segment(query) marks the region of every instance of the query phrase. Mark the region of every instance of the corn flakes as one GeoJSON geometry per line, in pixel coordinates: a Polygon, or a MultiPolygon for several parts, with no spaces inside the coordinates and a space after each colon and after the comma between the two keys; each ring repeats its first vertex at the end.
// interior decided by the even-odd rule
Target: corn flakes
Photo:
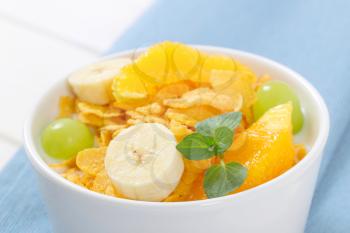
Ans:
{"type": "Polygon", "coordinates": [[[194,132],[185,125],[175,120],[171,120],[169,124],[169,127],[172,132],[175,136],[178,141],[182,140],[184,137],[194,132]]]}
{"type": "Polygon", "coordinates": [[[180,98],[172,99],[165,99],[163,102],[164,105],[174,108],[189,108],[194,106],[203,105],[208,105],[218,109],[223,112],[234,111],[238,111],[241,106],[241,100],[239,96],[234,99],[227,95],[220,94],[215,92],[211,89],[207,88],[199,88],[186,93],[180,98]]]}
{"type": "Polygon", "coordinates": [[[165,110],[163,106],[158,103],[152,103],[147,105],[139,107],[136,108],[135,111],[144,115],[154,115],[159,116],[163,114],[165,110]]]}
{"type": "Polygon", "coordinates": [[[92,148],[86,149],[78,153],[76,159],[76,164],[79,169],[84,172],[90,175],[97,175],[97,173],[104,169],[104,159],[106,151],[106,147],[101,147],[99,148],[92,148]]]}
{"type": "Polygon", "coordinates": [[[72,116],[73,113],[75,113],[75,100],[73,97],[69,96],[61,96],[59,102],[59,111],[58,118],[63,118],[72,116]]]}
{"type": "Polygon", "coordinates": [[[169,108],[165,113],[165,118],[166,116],[169,120],[173,120],[177,122],[190,127],[194,127],[197,121],[187,115],[183,113],[180,112],[176,109],[169,108]]]}
{"type": "Polygon", "coordinates": [[[161,102],[165,99],[169,99],[178,98],[182,96],[184,94],[191,90],[191,87],[189,83],[187,82],[180,82],[178,83],[170,84],[163,87],[156,93],[155,97],[155,101],[160,102],[161,102]]]}
{"type": "Polygon", "coordinates": [[[227,95],[233,98],[235,103],[237,101],[240,95],[242,99],[241,108],[250,108],[255,101],[256,95],[254,87],[255,83],[247,76],[232,71],[212,70],[210,78],[210,83],[214,91],[221,94],[227,95]]]}

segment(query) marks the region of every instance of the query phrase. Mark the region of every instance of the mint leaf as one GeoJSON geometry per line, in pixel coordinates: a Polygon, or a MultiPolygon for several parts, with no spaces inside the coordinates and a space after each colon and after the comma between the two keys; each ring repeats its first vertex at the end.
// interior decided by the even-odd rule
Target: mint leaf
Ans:
{"type": "Polygon", "coordinates": [[[226,127],[220,127],[216,129],[214,133],[214,137],[216,153],[217,154],[219,155],[224,153],[232,144],[233,142],[233,138],[234,132],[230,129],[226,127]]]}
{"type": "Polygon", "coordinates": [[[226,113],[215,117],[209,118],[196,124],[196,128],[197,132],[205,136],[209,136],[214,137],[215,132],[217,128],[221,127],[225,127],[228,128],[233,131],[240,123],[241,122],[242,114],[241,112],[229,112],[231,113],[226,113]]]}
{"type": "Polygon", "coordinates": [[[247,175],[247,169],[238,163],[232,162],[231,163],[225,164],[223,163],[219,165],[215,165],[211,167],[205,172],[204,183],[204,189],[206,194],[208,198],[213,198],[223,196],[228,194],[236,189],[242,185],[247,175]]]}
{"type": "Polygon", "coordinates": [[[194,160],[201,160],[210,158],[215,155],[216,151],[215,150],[215,143],[213,138],[204,136],[198,133],[194,133],[187,136],[176,146],[177,150],[183,154],[187,159],[194,160]]]}

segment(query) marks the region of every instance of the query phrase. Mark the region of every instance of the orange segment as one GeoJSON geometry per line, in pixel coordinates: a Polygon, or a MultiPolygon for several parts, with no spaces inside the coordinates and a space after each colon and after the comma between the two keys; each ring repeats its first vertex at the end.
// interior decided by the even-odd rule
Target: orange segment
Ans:
{"type": "Polygon", "coordinates": [[[113,80],[112,89],[113,95],[117,102],[126,103],[135,105],[147,103],[156,91],[155,84],[152,83],[144,77],[139,75],[133,67],[132,64],[124,67],[119,75],[113,80]]]}
{"type": "Polygon", "coordinates": [[[238,191],[246,190],[266,182],[278,176],[290,168],[295,164],[295,150],[294,150],[291,120],[292,107],[291,103],[287,103],[272,108],[264,114],[261,118],[245,131],[246,135],[244,145],[237,150],[229,150],[225,155],[225,162],[237,162],[243,164],[248,170],[248,177],[238,191]]]}
{"type": "Polygon", "coordinates": [[[163,46],[163,44],[158,44],[151,47],[144,53],[137,58],[133,64],[133,68],[137,71],[138,75],[142,76],[152,82],[157,83],[162,83],[166,76],[169,71],[169,67],[168,56],[166,46],[163,46]]]}
{"type": "Polygon", "coordinates": [[[194,181],[189,200],[202,200],[207,199],[207,197],[204,190],[204,172],[199,175],[198,176],[196,180],[194,181]]]}
{"type": "Polygon", "coordinates": [[[167,84],[177,82],[183,80],[187,80],[190,76],[198,74],[201,62],[201,56],[198,50],[182,44],[166,41],[155,45],[150,48],[142,55],[138,58],[134,64],[134,66],[138,71],[142,75],[144,75],[155,82],[161,84],[167,84]]]}
{"type": "Polygon", "coordinates": [[[174,49],[172,56],[170,58],[173,73],[176,80],[188,80],[192,78],[193,77],[197,77],[201,68],[203,57],[200,52],[196,49],[182,44],[178,44],[174,49]]]}
{"type": "Polygon", "coordinates": [[[179,43],[168,42],[164,42],[149,48],[146,52],[136,59],[134,63],[124,67],[119,75],[115,77],[112,85],[113,95],[117,102],[121,103],[136,104],[143,105],[155,94],[155,90],[163,85],[170,84],[189,79],[190,75],[198,75],[200,67],[201,57],[199,52],[195,49],[179,43]]]}
{"type": "Polygon", "coordinates": [[[228,56],[218,55],[203,55],[203,63],[200,76],[200,80],[192,80],[198,82],[209,82],[210,75],[212,70],[224,70],[235,71],[236,69],[236,63],[234,59],[228,56]]]}
{"type": "Polygon", "coordinates": [[[144,104],[151,96],[155,94],[155,90],[167,84],[176,83],[182,81],[191,81],[201,85],[208,84],[212,70],[231,71],[249,77],[250,81],[257,80],[252,71],[229,56],[219,55],[208,55],[196,49],[180,43],[166,41],[150,47],[147,51],[137,58],[133,64],[128,65],[122,69],[120,74],[114,80],[112,88],[115,99],[120,103],[137,103],[144,104]]]}
{"type": "Polygon", "coordinates": [[[237,75],[249,77],[249,81],[251,82],[255,82],[256,81],[256,77],[255,75],[250,69],[233,58],[229,56],[225,55],[209,55],[202,53],[202,62],[201,71],[199,76],[194,76],[190,78],[192,81],[204,83],[208,83],[210,82],[210,78],[212,74],[212,71],[226,71],[233,72],[237,75]],[[199,77],[199,80],[192,78],[196,78],[199,77]]]}

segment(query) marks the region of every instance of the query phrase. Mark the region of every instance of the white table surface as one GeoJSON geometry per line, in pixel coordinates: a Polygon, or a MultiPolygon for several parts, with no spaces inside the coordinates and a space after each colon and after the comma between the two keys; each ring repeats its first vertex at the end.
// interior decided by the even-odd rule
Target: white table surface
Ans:
{"type": "Polygon", "coordinates": [[[151,6],[154,0],[130,0],[126,1],[104,0],[1,0],[0,5],[0,106],[0,170],[22,144],[22,127],[27,113],[31,108],[36,98],[53,82],[72,70],[93,60],[110,47],[127,28],[151,6]]]}

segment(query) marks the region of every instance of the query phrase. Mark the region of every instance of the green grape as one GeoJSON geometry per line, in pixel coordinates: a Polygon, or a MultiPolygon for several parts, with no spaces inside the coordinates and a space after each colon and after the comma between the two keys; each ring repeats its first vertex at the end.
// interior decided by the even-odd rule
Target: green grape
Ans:
{"type": "Polygon", "coordinates": [[[51,157],[57,159],[69,159],[73,157],[80,151],[86,148],[92,147],[94,142],[94,138],[88,127],[84,124],[76,120],[74,120],[67,118],[59,119],[52,122],[43,130],[41,137],[41,141],[44,151],[51,157]]]}
{"type": "Polygon", "coordinates": [[[293,133],[295,133],[300,131],[303,125],[304,119],[303,114],[301,110],[300,102],[297,96],[293,90],[285,83],[280,81],[274,81],[269,81],[262,85],[257,92],[257,99],[253,107],[254,119],[256,120],[260,118],[267,110],[277,105],[285,103],[291,100],[293,107],[292,117],[293,133]]]}

